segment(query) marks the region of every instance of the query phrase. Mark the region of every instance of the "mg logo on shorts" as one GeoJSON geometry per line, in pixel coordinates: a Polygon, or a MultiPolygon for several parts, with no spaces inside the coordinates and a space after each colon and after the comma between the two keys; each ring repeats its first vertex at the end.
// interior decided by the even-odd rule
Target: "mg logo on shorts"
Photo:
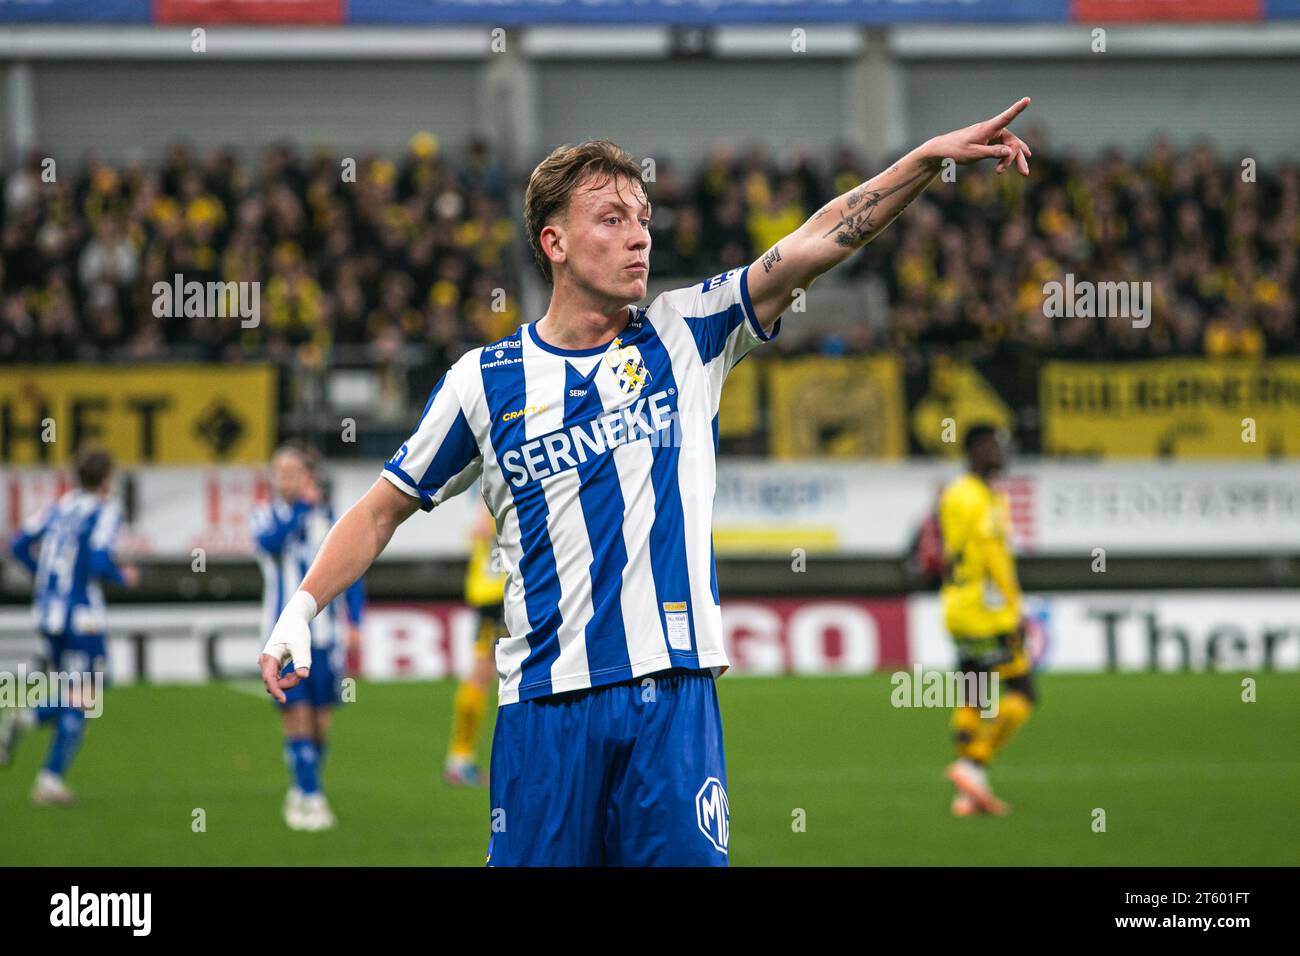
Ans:
{"type": "Polygon", "coordinates": [[[727,853],[729,837],[729,803],[725,789],[717,777],[709,777],[696,795],[695,804],[698,827],[719,852],[727,853]]]}

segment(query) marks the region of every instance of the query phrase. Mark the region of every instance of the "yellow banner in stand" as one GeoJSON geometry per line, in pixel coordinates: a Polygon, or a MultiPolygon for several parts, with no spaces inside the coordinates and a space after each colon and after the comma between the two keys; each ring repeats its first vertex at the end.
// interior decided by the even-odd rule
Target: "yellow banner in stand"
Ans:
{"type": "Polygon", "coordinates": [[[1294,457],[1300,454],[1300,359],[1246,360],[1174,359],[1131,363],[1047,362],[1040,372],[1040,408],[1042,416],[1042,452],[1049,455],[1083,455],[1103,457],[1204,459],[1294,457]]]}
{"type": "Polygon", "coordinates": [[[53,367],[11,367],[0,370],[0,459],[7,464],[66,464],[74,458],[76,449],[91,443],[106,447],[122,465],[158,464],[187,465],[215,463],[250,464],[266,462],[273,450],[277,429],[276,368],[268,365],[226,366],[211,365],[122,367],[77,365],[53,367]]]}
{"type": "Polygon", "coordinates": [[[771,451],[774,458],[845,457],[900,458],[906,453],[904,398],[901,365],[895,357],[884,355],[865,358],[807,357],[783,359],[768,366],[767,377],[771,451]]]}
{"type": "Polygon", "coordinates": [[[728,376],[721,395],[718,419],[719,438],[724,439],[753,435],[759,428],[761,421],[759,412],[760,408],[759,385],[761,363],[750,357],[734,367],[728,376]]]}

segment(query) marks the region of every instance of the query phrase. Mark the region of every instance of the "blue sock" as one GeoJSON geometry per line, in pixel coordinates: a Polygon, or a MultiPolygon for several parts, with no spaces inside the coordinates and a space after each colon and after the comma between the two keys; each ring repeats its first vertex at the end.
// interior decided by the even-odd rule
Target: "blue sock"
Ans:
{"type": "Polygon", "coordinates": [[[318,754],[315,742],[310,738],[288,738],[285,743],[287,760],[291,770],[295,784],[304,795],[314,794],[320,791],[318,754]]]}
{"type": "Polygon", "coordinates": [[[47,771],[62,777],[76,755],[81,743],[84,732],[85,720],[84,713],[78,708],[66,707],[58,709],[58,716],[50,748],[43,767],[47,771]]]}
{"type": "Polygon", "coordinates": [[[60,712],[61,708],[57,705],[47,704],[31,708],[33,716],[39,725],[44,725],[55,719],[60,712]]]}
{"type": "Polygon", "coordinates": [[[324,739],[314,741],[317,752],[317,772],[319,777],[323,777],[323,770],[325,762],[327,749],[327,745],[324,739]]]}

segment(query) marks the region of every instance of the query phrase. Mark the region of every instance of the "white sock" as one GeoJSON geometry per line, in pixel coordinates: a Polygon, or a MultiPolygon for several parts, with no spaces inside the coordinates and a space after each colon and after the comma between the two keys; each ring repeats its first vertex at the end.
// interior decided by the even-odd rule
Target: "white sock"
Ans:
{"type": "Polygon", "coordinates": [[[987,787],[987,777],[986,770],[983,766],[968,758],[962,758],[963,768],[973,776],[978,781],[981,786],[987,787]]]}

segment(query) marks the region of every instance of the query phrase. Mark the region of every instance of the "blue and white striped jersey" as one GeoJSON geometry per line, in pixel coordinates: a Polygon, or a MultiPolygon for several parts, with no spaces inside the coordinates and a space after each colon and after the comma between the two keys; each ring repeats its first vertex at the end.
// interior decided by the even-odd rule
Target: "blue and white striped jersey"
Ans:
{"type": "Polygon", "coordinates": [[[497,645],[501,705],[626,680],[672,667],[700,669],[726,666],[711,528],[716,479],[717,417],[723,381],[745,353],[779,333],[779,320],[769,336],[758,323],[748,293],[746,267],[686,288],[662,293],[647,308],[630,308],[625,331],[606,346],[569,351],[544,343],[530,322],[494,344],[469,351],[439,380],[412,435],[385,466],[384,476],[428,510],[482,478],[483,498],[494,517],[506,579],[505,617],[509,635],[497,645]]]}
{"type": "MultiPolygon", "coordinates": [[[[256,554],[263,577],[263,634],[270,634],[287,601],[300,586],[334,520],[333,512],[328,502],[322,501],[313,506],[302,500],[291,504],[278,499],[254,510],[250,520],[256,554]]],[[[313,647],[325,649],[341,648],[342,614],[353,624],[359,624],[365,600],[363,580],[358,580],[339,598],[320,610],[310,626],[313,647]]]]}
{"type": "Polygon", "coordinates": [[[121,512],[116,504],[84,490],[67,491],[56,503],[26,520],[11,546],[12,553],[34,576],[33,609],[37,629],[48,635],[79,634],[102,634],[106,628],[106,610],[100,580],[108,580],[121,585],[124,578],[110,555],[121,523],[121,512]],[[33,545],[39,545],[38,557],[32,554],[33,545]]]}

